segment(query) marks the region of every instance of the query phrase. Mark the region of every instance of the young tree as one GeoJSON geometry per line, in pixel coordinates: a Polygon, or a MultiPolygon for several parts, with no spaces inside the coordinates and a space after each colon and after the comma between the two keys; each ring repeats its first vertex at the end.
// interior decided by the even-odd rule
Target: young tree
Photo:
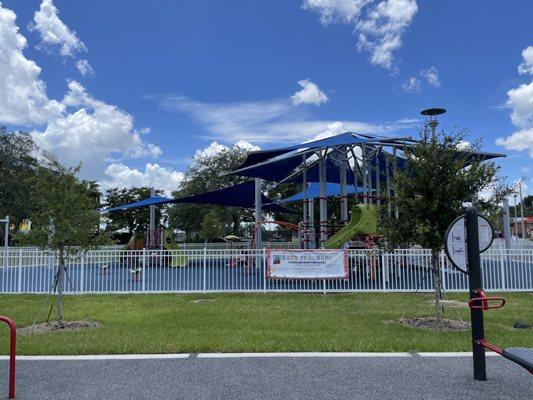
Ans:
{"type": "Polygon", "coordinates": [[[67,260],[83,255],[89,249],[107,242],[105,236],[99,233],[100,215],[95,206],[94,187],[90,182],[81,181],[76,177],[80,167],[72,168],[66,168],[55,162],[51,169],[37,167],[32,183],[33,196],[35,205],[35,212],[30,216],[33,222],[31,231],[23,238],[29,243],[56,251],[58,260],[53,289],[57,294],[56,298],[58,323],[63,324],[63,309],[62,305],[63,289],[67,275],[66,266],[67,260]]]}
{"type": "Polygon", "coordinates": [[[394,188],[396,196],[393,200],[399,208],[399,219],[387,216],[384,209],[381,214],[381,228],[388,246],[407,246],[417,244],[431,250],[436,314],[438,319],[442,318],[442,287],[440,279],[440,271],[439,254],[443,247],[444,235],[449,224],[464,211],[463,203],[472,202],[480,212],[495,210],[502,198],[507,192],[497,176],[498,167],[493,162],[481,162],[472,156],[472,150],[479,148],[479,143],[474,144],[470,149],[463,151],[458,150],[463,140],[464,131],[450,134],[441,133],[433,137],[427,128],[421,131],[420,141],[404,150],[408,168],[399,174],[394,188]],[[485,198],[479,196],[480,192],[485,192],[485,198]]]}
{"type": "Polygon", "coordinates": [[[220,237],[222,233],[222,227],[216,210],[210,210],[204,217],[202,222],[200,226],[200,237],[205,240],[212,241],[210,240],[216,239],[220,237]]]}

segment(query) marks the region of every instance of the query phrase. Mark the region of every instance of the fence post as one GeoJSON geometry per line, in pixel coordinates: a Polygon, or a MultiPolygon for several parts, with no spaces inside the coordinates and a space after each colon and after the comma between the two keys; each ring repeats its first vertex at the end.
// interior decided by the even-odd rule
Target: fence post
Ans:
{"type": "Polygon", "coordinates": [[[80,260],[80,287],[79,289],[81,294],[85,292],[84,287],[85,282],[84,275],[85,256],[82,256],[80,260]]]}
{"type": "Polygon", "coordinates": [[[17,280],[18,278],[17,287],[17,293],[21,293],[22,291],[22,267],[22,249],[19,249],[18,264],[18,271],[17,280]]]}
{"type": "Polygon", "coordinates": [[[440,270],[442,275],[441,278],[442,289],[445,291],[447,290],[447,286],[446,281],[447,283],[446,274],[446,265],[445,254],[443,250],[441,250],[440,255],[440,265],[441,263],[440,270]]]}
{"type": "Polygon", "coordinates": [[[267,292],[267,288],[266,269],[266,252],[265,248],[261,249],[260,248],[261,254],[261,260],[260,271],[262,271],[263,277],[263,292],[265,293],[267,292]]]}
{"type": "Polygon", "coordinates": [[[500,256],[501,254],[500,261],[501,285],[501,289],[504,290],[506,289],[505,269],[505,263],[504,248],[500,248],[500,256]]]}
{"type": "Polygon", "coordinates": [[[143,293],[145,290],[145,278],[146,260],[146,250],[147,249],[143,248],[142,261],[141,278],[142,282],[141,283],[143,293]]]}
{"type": "Polygon", "coordinates": [[[205,294],[206,290],[206,281],[207,283],[206,270],[207,252],[207,248],[208,247],[204,246],[203,253],[203,291],[205,294]]]}
{"type": "Polygon", "coordinates": [[[382,290],[385,291],[386,291],[386,277],[388,274],[388,270],[386,267],[385,259],[385,255],[383,252],[381,255],[381,264],[382,282],[382,290]]]}

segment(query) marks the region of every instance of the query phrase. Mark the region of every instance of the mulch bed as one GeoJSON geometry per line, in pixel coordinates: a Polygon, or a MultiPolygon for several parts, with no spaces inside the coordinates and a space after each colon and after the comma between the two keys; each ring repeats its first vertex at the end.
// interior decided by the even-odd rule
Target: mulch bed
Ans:
{"type": "Polygon", "coordinates": [[[25,327],[17,329],[17,333],[24,335],[31,334],[48,333],[68,331],[74,331],[97,327],[101,325],[98,322],[86,320],[82,320],[80,321],[65,321],[61,324],[57,322],[47,322],[25,327]]]}
{"type": "Polygon", "coordinates": [[[425,329],[439,331],[464,331],[470,329],[470,325],[466,322],[458,320],[444,319],[439,320],[435,317],[420,317],[416,318],[402,318],[400,321],[396,320],[385,322],[392,323],[398,323],[412,327],[425,329]]]}

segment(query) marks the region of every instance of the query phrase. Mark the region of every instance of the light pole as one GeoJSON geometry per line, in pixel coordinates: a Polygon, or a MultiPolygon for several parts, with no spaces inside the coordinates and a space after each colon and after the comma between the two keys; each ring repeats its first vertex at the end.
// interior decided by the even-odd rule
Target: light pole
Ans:
{"type": "Polygon", "coordinates": [[[7,267],[8,256],[9,244],[9,216],[6,216],[5,219],[0,220],[0,223],[4,223],[4,267],[8,268],[7,267]]]}
{"type": "Polygon", "coordinates": [[[432,131],[432,139],[435,139],[435,131],[438,124],[436,117],[438,115],[445,114],[446,110],[442,108],[429,108],[429,109],[422,110],[421,115],[428,116],[429,118],[428,124],[432,131]]]}

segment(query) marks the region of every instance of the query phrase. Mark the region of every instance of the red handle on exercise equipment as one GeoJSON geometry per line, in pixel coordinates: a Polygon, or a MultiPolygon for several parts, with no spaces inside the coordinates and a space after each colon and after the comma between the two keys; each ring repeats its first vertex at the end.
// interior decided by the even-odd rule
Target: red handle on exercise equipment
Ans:
{"type": "Polygon", "coordinates": [[[0,322],[5,322],[9,326],[10,332],[10,348],[9,371],[9,390],[8,399],[15,399],[15,374],[16,342],[16,326],[14,322],[10,319],[4,316],[0,316],[0,322]]]}
{"type": "Polygon", "coordinates": [[[479,296],[469,300],[468,304],[471,309],[480,309],[485,310],[501,308],[505,305],[506,302],[504,298],[500,297],[488,297],[482,289],[476,289],[475,294],[479,296]],[[500,302],[497,304],[490,304],[491,301],[495,301],[500,302]]]}

